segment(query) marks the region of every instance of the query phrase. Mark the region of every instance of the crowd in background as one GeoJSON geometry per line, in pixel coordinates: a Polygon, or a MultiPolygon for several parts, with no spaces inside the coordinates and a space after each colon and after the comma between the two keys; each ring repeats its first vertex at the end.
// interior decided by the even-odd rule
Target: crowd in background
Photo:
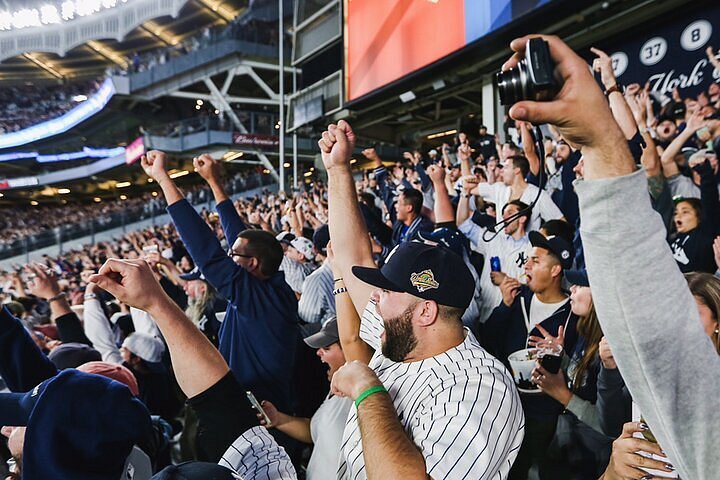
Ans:
{"type": "Polygon", "coordinates": [[[28,127],[60,116],[67,112],[79,103],[74,97],[81,95],[89,97],[100,88],[100,82],[96,80],[81,82],[74,82],[58,85],[36,85],[6,86],[0,90],[0,130],[0,134],[14,132],[28,127]]]}
{"type": "MultiPolygon", "coordinates": [[[[407,151],[401,159],[382,159],[373,148],[361,151],[372,168],[352,173],[350,162],[356,139],[348,123],[330,126],[319,142],[328,177],[297,193],[269,193],[231,201],[219,162],[203,154],[193,164],[207,185],[195,192],[202,201],[215,200],[215,210],[196,209],[167,174],[163,152],[148,152],[141,165],[162,189],[173,223],[127,234],[118,240],[88,246],[2,276],[2,324],[0,373],[11,391],[27,392],[40,382],[42,392],[27,422],[23,457],[13,442],[18,429],[8,430],[10,451],[26,472],[53,474],[73,462],[44,463],[29,453],[41,443],[40,405],[60,389],[94,412],[76,385],[108,382],[71,369],[104,375],[127,385],[135,396],[127,399],[108,387],[108,398],[127,409],[119,419],[139,418],[136,431],[122,431],[122,450],[97,453],[109,475],[119,474],[132,446],[139,446],[154,471],[197,468],[195,478],[207,478],[219,465],[246,478],[481,478],[602,479],[677,478],[678,469],[706,479],[713,447],[682,446],[685,435],[710,435],[713,427],[701,424],[703,409],[681,426],[695,402],[712,407],[709,398],[668,398],[652,390],[667,382],[688,385],[685,373],[666,362],[667,351],[635,335],[694,345],[680,364],[707,353],[710,343],[720,353],[720,278],[720,181],[717,152],[720,148],[720,86],[715,83],[696,96],[659,96],[639,84],[619,86],[609,56],[595,49],[599,89],[583,64],[560,40],[553,40],[554,55],[565,55],[563,101],[578,102],[557,127],[543,126],[539,138],[528,121],[508,120],[505,141],[483,126],[427,151],[407,151]],[[623,291],[639,287],[622,275],[633,270],[650,292],[631,306],[623,291]],[[676,330],[657,307],[679,306],[685,327],[676,330]],[[659,331],[632,328],[646,317],[659,331]],[[261,403],[254,412],[244,391],[251,390],[261,403]],[[166,467],[181,460],[201,460],[204,464],[166,467]],[[658,297],[664,281],[675,288],[658,297]],[[642,256],[632,249],[653,247],[642,256]]],[[[89,478],[89,463],[74,462],[74,478],[89,478]]],[[[532,118],[532,112],[515,110],[515,118],[532,118]]]]}

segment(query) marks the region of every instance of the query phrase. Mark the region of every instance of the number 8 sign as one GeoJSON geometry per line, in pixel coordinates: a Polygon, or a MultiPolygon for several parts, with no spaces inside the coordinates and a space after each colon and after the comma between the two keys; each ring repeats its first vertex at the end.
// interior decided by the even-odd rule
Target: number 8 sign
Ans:
{"type": "Polygon", "coordinates": [[[699,20],[692,23],[686,27],[681,36],[680,41],[682,48],[688,51],[694,51],[704,46],[709,40],[712,34],[712,25],[706,20],[699,20]]]}

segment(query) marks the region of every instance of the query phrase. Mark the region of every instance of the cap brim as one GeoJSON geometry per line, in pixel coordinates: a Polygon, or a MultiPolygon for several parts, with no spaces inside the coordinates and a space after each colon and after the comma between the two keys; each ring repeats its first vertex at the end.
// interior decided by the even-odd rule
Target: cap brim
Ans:
{"type": "Polygon", "coordinates": [[[589,282],[587,272],[583,270],[565,270],[565,275],[566,279],[571,285],[575,285],[579,286],[590,287],[589,282]]]}
{"type": "Polygon", "coordinates": [[[377,268],[354,266],[352,269],[352,273],[359,279],[365,283],[383,289],[398,292],[404,292],[404,290],[393,283],[382,274],[381,270],[377,268]]]}
{"type": "Polygon", "coordinates": [[[339,338],[334,338],[330,335],[323,331],[318,332],[305,338],[304,337],[304,342],[310,347],[314,349],[322,348],[327,347],[339,341],[339,338]]]}
{"type": "Polygon", "coordinates": [[[540,247],[550,251],[552,251],[550,245],[545,236],[540,233],[536,231],[531,231],[528,235],[530,242],[533,247],[540,247]]]}

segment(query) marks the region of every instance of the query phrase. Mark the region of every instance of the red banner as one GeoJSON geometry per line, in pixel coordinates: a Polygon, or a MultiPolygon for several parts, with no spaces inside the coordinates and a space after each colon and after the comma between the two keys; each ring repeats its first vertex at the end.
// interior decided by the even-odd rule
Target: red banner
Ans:
{"type": "Polygon", "coordinates": [[[126,164],[130,165],[137,161],[145,152],[143,137],[139,137],[127,146],[125,152],[126,160],[126,164]]]}

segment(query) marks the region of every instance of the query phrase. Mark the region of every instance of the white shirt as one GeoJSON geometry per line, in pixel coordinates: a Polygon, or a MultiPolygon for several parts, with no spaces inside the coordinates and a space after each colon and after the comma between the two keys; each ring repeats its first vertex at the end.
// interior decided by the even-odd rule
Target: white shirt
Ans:
{"type": "Polygon", "coordinates": [[[246,431],[238,437],[223,455],[218,464],[230,469],[236,475],[239,480],[297,480],[297,475],[290,459],[283,447],[279,446],[273,438],[264,427],[256,426],[246,431]]]}
{"type": "MultiPolygon", "coordinates": [[[[541,223],[541,219],[546,221],[548,220],[559,219],[563,217],[562,213],[552,200],[550,196],[543,189],[537,203],[533,208],[529,225],[526,229],[528,231],[539,230],[541,223]]],[[[481,196],[486,200],[495,204],[496,216],[498,222],[502,221],[502,212],[505,205],[509,202],[511,193],[511,188],[500,181],[492,184],[486,183],[480,183],[477,188],[481,196]]],[[[524,203],[530,206],[537,196],[538,187],[529,183],[519,199],[524,203]]]]}
{"type": "Polygon", "coordinates": [[[350,399],[342,397],[329,395],[313,416],[310,423],[310,428],[314,446],[307,468],[306,475],[306,480],[320,480],[331,479],[336,475],[340,454],[340,447],[346,420],[352,404],[350,399]]]}
{"type": "MultiPolygon", "coordinates": [[[[362,315],[361,337],[376,350],[369,364],[390,394],[400,422],[408,436],[420,450],[425,460],[427,472],[433,479],[505,479],[522,443],[524,424],[524,417],[521,404],[511,376],[500,362],[482,349],[472,333],[467,328],[465,340],[459,345],[437,356],[417,362],[394,362],[384,357],[381,352],[380,334],[383,330],[383,321],[376,313],[374,304],[370,302],[362,315]]],[[[338,479],[367,479],[361,435],[357,420],[357,409],[352,405],[343,437],[338,479]]]]}
{"type": "Polygon", "coordinates": [[[535,326],[551,316],[569,300],[565,299],[560,302],[554,303],[544,303],[538,300],[536,295],[533,295],[531,301],[529,313],[528,311],[529,321],[528,332],[532,331],[535,326]]]}
{"type": "Polygon", "coordinates": [[[525,284],[524,271],[524,266],[527,262],[532,248],[527,235],[517,240],[503,232],[498,233],[489,243],[484,241],[483,236],[487,229],[478,225],[469,218],[457,228],[471,241],[474,250],[484,255],[484,265],[480,281],[482,303],[480,309],[480,321],[485,322],[492,312],[502,301],[502,293],[499,287],[492,283],[490,259],[495,256],[500,257],[501,271],[525,284]]]}

